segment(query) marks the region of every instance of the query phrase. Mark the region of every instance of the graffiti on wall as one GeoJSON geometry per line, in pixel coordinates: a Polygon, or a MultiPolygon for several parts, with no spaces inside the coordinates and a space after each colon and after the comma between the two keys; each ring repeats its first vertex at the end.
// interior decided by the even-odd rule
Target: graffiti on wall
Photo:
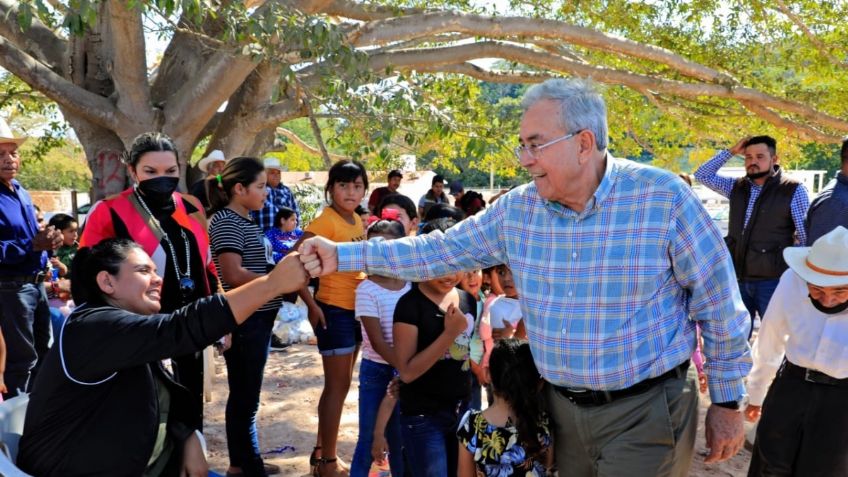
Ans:
{"type": "Polygon", "coordinates": [[[105,150],[97,153],[94,163],[93,176],[93,182],[94,200],[98,200],[104,197],[118,193],[126,188],[126,168],[121,159],[121,151],[105,150]]]}

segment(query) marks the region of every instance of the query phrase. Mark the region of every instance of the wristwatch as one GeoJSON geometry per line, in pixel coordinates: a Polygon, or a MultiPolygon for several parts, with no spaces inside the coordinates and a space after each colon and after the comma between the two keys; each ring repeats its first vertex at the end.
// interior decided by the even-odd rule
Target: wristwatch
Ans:
{"type": "Polygon", "coordinates": [[[738,411],[743,411],[747,406],[749,401],[749,397],[746,393],[741,396],[736,400],[732,401],[713,403],[714,405],[728,409],[738,411]]]}

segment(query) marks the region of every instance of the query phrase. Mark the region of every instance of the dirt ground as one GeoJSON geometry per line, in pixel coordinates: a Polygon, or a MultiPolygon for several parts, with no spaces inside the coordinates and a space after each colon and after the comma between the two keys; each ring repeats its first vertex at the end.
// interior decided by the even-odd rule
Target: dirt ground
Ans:
{"type": "MultiPolygon", "coordinates": [[[[283,351],[271,353],[266,368],[258,424],[261,450],[271,453],[264,456],[266,461],[279,465],[284,476],[305,476],[309,473],[308,457],[314,444],[317,425],[316,409],[323,383],[320,357],[315,346],[295,345],[283,351]]],[[[212,402],[206,404],[205,433],[209,449],[209,459],[211,468],[223,474],[228,465],[224,420],[224,412],[227,395],[226,368],[222,357],[215,357],[218,373],[215,378],[212,402]]],[[[694,477],[721,476],[733,477],[746,475],[751,453],[745,450],[729,461],[715,465],[705,465],[702,458],[705,453],[703,418],[709,399],[702,394],[695,458],[689,475],[694,477]]],[[[357,388],[358,378],[355,374],[351,390],[346,400],[340,429],[339,454],[345,462],[350,462],[358,434],[357,411],[358,393],[357,388]]]]}

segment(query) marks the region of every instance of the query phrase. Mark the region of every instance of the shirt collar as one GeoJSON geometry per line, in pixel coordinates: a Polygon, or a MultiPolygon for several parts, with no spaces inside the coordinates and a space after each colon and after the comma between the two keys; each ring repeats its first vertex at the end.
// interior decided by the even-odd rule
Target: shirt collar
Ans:
{"type": "Polygon", "coordinates": [[[22,187],[20,183],[15,179],[13,178],[11,181],[12,187],[14,191],[4,185],[0,185],[0,188],[5,191],[10,193],[14,193],[16,194],[20,191],[22,187]]]}
{"type": "Polygon", "coordinates": [[[599,185],[587,202],[582,212],[578,213],[567,207],[557,202],[551,201],[546,201],[546,205],[548,209],[559,215],[583,218],[595,213],[609,196],[616,180],[621,166],[620,160],[606,153],[605,158],[605,170],[599,185]]]}
{"type": "Polygon", "coordinates": [[[767,178],[767,180],[761,185],[756,184],[753,180],[746,176],[744,176],[746,181],[753,187],[762,188],[763,186],[774,178],[779,176],[782,172],[779,164],[775,164],[773,167],[773,174],[767,178]]]}

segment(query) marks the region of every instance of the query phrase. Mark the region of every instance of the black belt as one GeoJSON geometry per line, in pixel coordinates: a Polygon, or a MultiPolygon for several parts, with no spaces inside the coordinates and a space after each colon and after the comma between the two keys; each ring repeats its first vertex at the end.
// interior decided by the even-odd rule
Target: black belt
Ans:
{"type": "Polygon", "coordinates": [[[577,389],[554,385],[555,390],[561,395],[576,405],[585,406],[597,406],[604,405],[619,399],[643,393],[658,384],[673,378],[680,378],[686,375],[690,364],[689,360],[686,361],[674,368],[661,375],[651,378],[646,379],[627,388],[618,390],[606,391],[580,390],[577,389]]]}
{"type": "Polygon", "coordinates": [[[796,365],[785,359],[779,374],[782,376],[795,377],[813,383],[841,387],[848,386],[848,378],[838,379],[818,371],[796,365]]]}
{"type": "Polygon", "coordinates": [[[0,283],[11,283],[34,284],[38,284],[44,281],[46,276],[45,272],[40,272],[35,274],[27,275],[0,276],[0,283]]]}

